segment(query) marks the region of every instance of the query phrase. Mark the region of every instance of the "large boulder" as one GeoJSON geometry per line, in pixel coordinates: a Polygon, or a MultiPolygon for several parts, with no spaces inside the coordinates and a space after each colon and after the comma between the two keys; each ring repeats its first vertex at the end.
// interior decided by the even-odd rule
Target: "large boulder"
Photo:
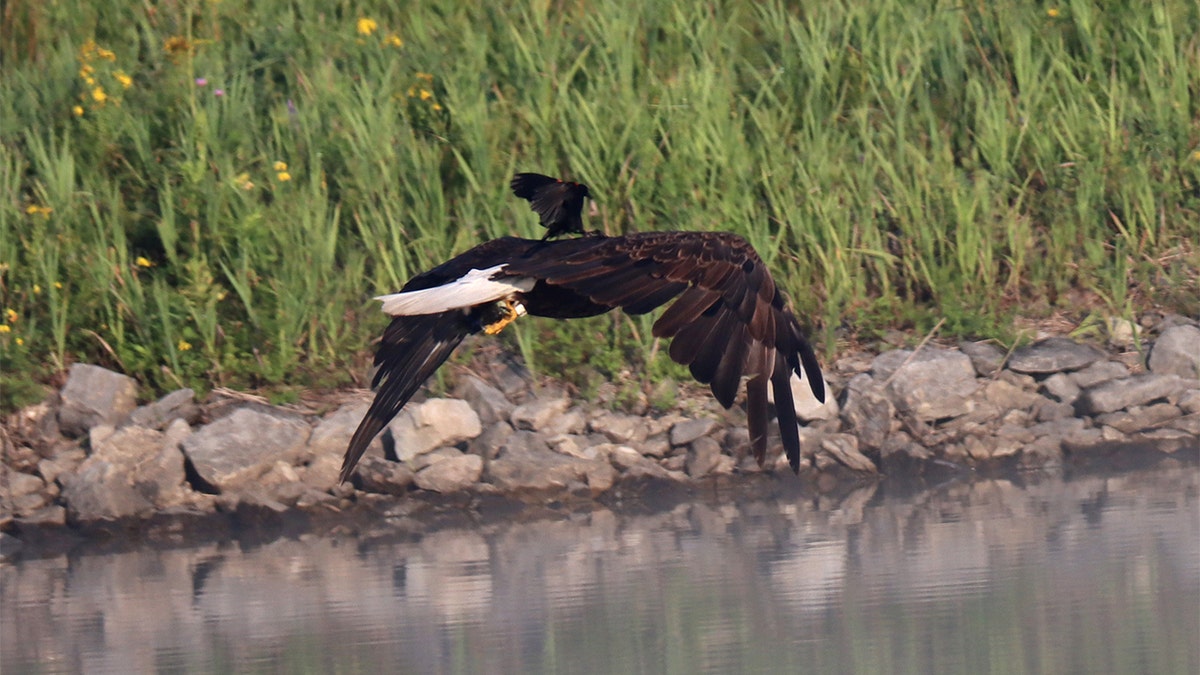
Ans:
{"type": "Polygon", "coordinates": [[[184,458],[179,448],[179,439],[187,433],[186,423],[178,422],[183,427],[169,428],[168,434],[152,429],[130,426],[116,431],[97,443],[92,453],[73,473],[59,477],[69,516],[73,521],[84,522],[146,515],[156,510],[176,506],[184,502],[190,490],[185,484],[184,458]]]}
{"type": "Polygon", "coordinates": [[[1016,349],[1008,360],[1007,367],[1011,370],[1022,373],[1034,375],[1050,374],[1058,372],[1079,370],[1103,358],[1104,353],[1094,347],[1077,343],[1069,338],[1053,337],[1016,349]]]}
{"type": "Polygon", "coordinates": [[[482,425],[479,417],[467,402],[457,399],[430,399],[419,405],[406,407],[389,425],[395,442],[395,454],[401,461],[408,462],[418,455],[426,453],[439,447],[450,446],[475,438],[482,433],[482,425]]]}
{"type": "Polygon", "coordinates": [[[137,384],[133,378],[96,366],[87,364],[75,364],[70,367],[67,381],[60,394],[61,403],[58,415],[60,428],[63,434],[72,437],[84,436],[92,427],[102,424],[118,425],[127,419],[136,408],[137,384]]]}
{"type": "Polygon", "coordinates": [[[309,425],[300,418],[285,413],[248,407],[244,407],[199,429],[183,442],[183,449],[201,479],[211,486],[222,492],[244,486],[271,470],[277,460],[294,461],[301,457],[310,434],[309,425]]]}
{"type": "Polygon", "coordinates": [[[1148,361],[1148,367],[1152,372],[1160,374],[1171,374],[1190,379],[1200,379],[1200,328],[1190,325],[1177,325],[1164,330],[1152,347],[1148,361]]]}
{"type": "Polygon", "coordinates": [[[925,421],[930,421],[961,416],[973,410],[972,395],[979,386],[975,378],[975,369],[969,357],[958,351],[925,348],[915,353],[908,350],[900,350],[881,355],[872,364],[872,375],[877,381],[887,382],[886,389],[898,409],[925,421]]]}

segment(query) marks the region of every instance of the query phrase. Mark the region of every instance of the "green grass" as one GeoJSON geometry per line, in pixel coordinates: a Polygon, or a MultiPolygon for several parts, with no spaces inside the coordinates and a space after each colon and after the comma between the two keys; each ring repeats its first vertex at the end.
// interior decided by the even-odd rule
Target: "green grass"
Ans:
{"type": "MultiPolygon", "coordinates": [[[[1197,315],[1200,222],[1200,12],[1194,2],[951,3],[848,0],[797,10],[787,3],[590,2],[514,3],[187,0],[88,7],[61,1],[10,3],[0,33],[0,289],[4,408],[76,360],[108,364],[156,388],[220,385],[267,388],[345,383],[385,321],[369,298],[482,239],[511,233],[540,237],[535,217],[506,188],[516,169],[567,175],[589,184],[597,198],[590,226],[612,233],[664,229],[732,230],[754,242],[831,355],[840,340],[897,327],[920,333],[944,319],[943,334],[1014,339],[1014,317],[1136,315],[1152,306],[1197,315]],[[360,17],[376,21],[373,33],[357,32],[360,17]]],[[[560,324],[524,320],[514,339],[533,363],[559,368],[555,350],[609,334],[588,358],[602,370],[650,347],[649,318],[560,324]]]]}

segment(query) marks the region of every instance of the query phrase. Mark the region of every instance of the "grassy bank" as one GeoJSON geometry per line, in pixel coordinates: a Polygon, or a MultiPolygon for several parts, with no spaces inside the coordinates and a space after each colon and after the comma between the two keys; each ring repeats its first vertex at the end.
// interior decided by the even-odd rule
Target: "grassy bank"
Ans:
{"type": "MultiPolygon", "coordinates": [[[[726,229],[744,234],[760,249],[829,352],[840,338],[896,326],[920,332],[943,320],[942,333],[1014,339],[1013,316],[1135,315],[1151,305],[1196,314],[1200,195],[1200,14],[1194,2],[926,3],[845,0],[801,11],[779,2],[314,2],[299,0],[79,3],[17,0],[5,6],[0,44],[0,289],[4,405],[8,408],[74,360],[109,364],[157,388],[219,384],[275,390],[350,381],[384,320],[368,297],[398,288],[409,276],[486,238],[513,233],[540,237],[534,216],[506,190],[515,169],[565,174],[589,184],[598,199],[590,225],[611,233],[658,229],[726,229]]],[[[607,317],[568,325],[524,320],[512,334],[529,357],[547,369],[583,358],[603,377],[648,344],[650,320],[607,317]]]]}

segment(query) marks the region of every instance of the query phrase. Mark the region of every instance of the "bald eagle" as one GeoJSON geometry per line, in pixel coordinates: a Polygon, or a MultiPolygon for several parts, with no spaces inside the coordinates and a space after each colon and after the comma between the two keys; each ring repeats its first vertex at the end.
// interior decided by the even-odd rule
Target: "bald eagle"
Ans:
{"type": "Polygon", "coordinates": [[[599,234],[565,239],[551,237],[583,231],[580,215],[588,187],[533,174],[518,174],[511,183],[515,194],[529,200],[548,231],[542,240],[505,237],[488,241],[412,278],[398,293],[378,297],[392,322],[385,330],[375,357],[374,399],[348,445],[340,476],[345,481],[370,443],[468,334],[495,334],[523,314],[560,319],[594,316],[619,308],[632,315],[644,314],[674,300],[653,325],[653,336],[670,339],[669,356],[687,367],[696,380],[709,385],[716,400],[727,409],[733,405],[742,378],[746,375],[746,403],[751,446],[761,466],[767,448],[768,384],[773,391],[783,446],[793,471],[799,470],[800,440],[790,381],[792,374],[806,378],[814,396],[824,402],[824,381],[816,358],[785,298],[752,246],[739,235],[720,232],[650,232],[611,237],[599,234]]]}

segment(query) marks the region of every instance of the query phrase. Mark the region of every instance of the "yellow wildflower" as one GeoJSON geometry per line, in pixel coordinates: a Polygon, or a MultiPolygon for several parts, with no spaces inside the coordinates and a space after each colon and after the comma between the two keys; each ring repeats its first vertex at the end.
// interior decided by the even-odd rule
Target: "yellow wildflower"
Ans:
{"type": "Polygon", "coordinates": [[[441,105],[436,102],[432,104],[431,109],[435,111],[440,111],[443,109],[441,105]]]}
{"type": "Polygon", "coordinates": [[[102,87],[96,86],[92,91],[92,97],[95,101],[99,103],[103,103],[107,100],[108,96],[102,87]]]}
{"type": "Polygon", "coordinates": [[[96,55],[97,57],[111,62],[115,62],[116,58],[114,53],[108,49],[102,48],[97,46],[96,51],[96,55]]]}
{"type": "Polygon", "coordinates": [[[252,190],[254,187],[254,183],[252,182],[248,173],[242,173],[235,177],[234,182],[242,189],[246,191],[252,190]]]}
{"type": "Polygon", "coordinates": [[[370,35],[377,29],[378,25],[376,21],[370,18],[359,18],[357,21],[357,32],[362,35],[370,35]]]}
{"type": "Polygon", "coordinates": [[[422,72],[417,72],[415,76],[417,79],[422,80],[427,82],[431,82],[434,78],[433,74],[422,72]]]}
{"type": "Polygon", "coordinates": [[[431,92],[425,89],[420,89],[420,99],[424,101],[425,100],[429,100],[433,95],[431,92]]]}
{"type": "Polygon", "coordinates": [[[20,346],[24,345],[24,341],[22,337],[18,337],[14,339],[17,346],[20,346]]]}
{"type": "Polygon", "coordinates": [[[77,117],[83,116],[84,112],[84,108],[79,105],[75,105],[72,109],[72,113],[77,117]]]}
{"type": "Polygon", "coordinates": [[[48,219],[50,214],[53,212],[53,207],[43,206],[32,204],[26,207],[26,213],[30,215],[38,215],[48,219]]]}
{"type": "Polygon", "coordinates": [[[11,332],[11,328],[9,325],[5,324],[0,324],[0,334],[4,334],[9,333],[11,332]]]}
{"type": "Polygon", "coordinates": [[[280,182],[286,182],[291,180],[291,175],[286,171],[281,171],[277,173],[277,177],[280,182]]]}
{"type": "Polygon", "coordinates": [[[1196,161],[1200,161],[1200,150],[1193,151],[1192,158],[1192,159],[1196,161]]]}
{"type": "Polygon", "coordinates": [[[145,268],[149,268],[154,266],[153,262],[147,258],[143,256],[138,256],[135,261],[135,264],[139,267],[145,268]]]}
{"type": "Polygon", "coordinates": [[[60,282],[55,281],[53,285],[57,289],[62,289],[64,285],[60,282]]]}
{"type": "Polygon", "coordinates": [[[114,71],[114,78],[121,84],[124,89],[129,89],[132,85],[132,78],[123,71],[121,70],[114,71]]]}
{"type": "Polygon", "coordinates": [[[403,40],[396,34],[392,32],[384,41],[385,44],[398,48],[403,46],[403,40]]]}
{"type": "Polygon", "coordinates": [[[41,285],[35,284],[32,288],[33,293],[36,295],[40,294],[42,290],[40,286],[41,285]]]}
{"type": "Polygon", "coordinates": [[[273,169],[278,172],[285,171],[288,169],[287,163],[282,161],[276,161],[273,165],[273,169]]]}
{"type": "Polygon", "coordinates": [[[408,90],[407,91],[407,95],[410,97],[414,97],[416,96],[416,92],[417,90],[415,86],[410,86],[408,90]]]}
{"type": "Polygon", "coordinates": [[[1050,18],[1056,18],[1060,15],[1060,11],[1056,8],[1049,8],[1046,12],[1050,18]]]}
{"type": "Polygon", "coordinates": [[[192,347],[191,343],[183,339],[179,339],[177,346],[178,351],[189,351],[192,347]]]}
{"type": "Polygon", "coordinates": [[[168,54],[175,55],[186,52],[191,50],[191,45],[185,36],[172,36],[163,41],[163,48],[168,54]]]}
{"type": "Polygon", "coordinates": [[[18,322],[19,314],[15,310],[11,308],[7,308],[5,312],[6,319],[10,324],[18,322]]]}
{"type": "Polygon", "coordinates": [[[82,78],[86,78],[94,73],[94,68],[90,64],[84,63],[81,67],[78,75],[82,78]]]}

